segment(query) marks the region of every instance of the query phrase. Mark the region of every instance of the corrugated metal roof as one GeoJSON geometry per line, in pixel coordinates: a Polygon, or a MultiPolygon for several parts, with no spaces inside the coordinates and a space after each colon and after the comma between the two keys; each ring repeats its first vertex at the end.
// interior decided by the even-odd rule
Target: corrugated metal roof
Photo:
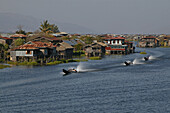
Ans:
{"type": "Polygon", "coordinates": [[[76,45],[72,42],[67,40],[63,40],[63,42],[67,43],[72,46],[76,45]]]}
{"type": "Polygon", "coordinates": [[[74,40],[69,40],[75,45],[78,43],[74,40]]]}

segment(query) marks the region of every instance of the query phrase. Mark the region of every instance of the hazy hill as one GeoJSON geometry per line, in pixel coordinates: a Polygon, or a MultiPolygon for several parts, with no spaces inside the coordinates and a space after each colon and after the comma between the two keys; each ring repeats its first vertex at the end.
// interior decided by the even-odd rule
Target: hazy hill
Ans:
{"type": "MultiPolygon", "coordinates": [[[[20,25],[24,26],[23,27],[23,30],[28,31],[26,32],[30,31],[34,31],[38,29],[39,29],[40,24],[42,21],[41,19],[37,19],[33,17],[29,16],[22,15],[18,14],[8,13],[0,13],[0,32],[15,32],[17,30],[17,26],[20,25]]],[[[59,28],[60,31],[62,31],[70,33],[96,33],[96,32],[90,29],[86,28],[85,27],[74,24],[67,23],[63,23],[52,20],[54,21],[48,21],[52,24],[56,24],[59,28]]]]}

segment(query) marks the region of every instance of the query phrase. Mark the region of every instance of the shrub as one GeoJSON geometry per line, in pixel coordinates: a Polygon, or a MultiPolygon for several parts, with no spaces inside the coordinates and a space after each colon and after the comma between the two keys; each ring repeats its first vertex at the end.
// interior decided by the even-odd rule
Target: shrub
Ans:
{"type": "Polygon", "coordinates": [[[148,54],[145,52],[140,52],[140,54],[148,54]]]}
{"type": "Polygon", "coordinates": [[[4,59],[0,59],[0,62],[4,62],[4,59]]]}
{"type": "Polygon", "coordinates": [[[0,63],[0,69],[7,68],[7,67],[11,67],[12,66],[6,65],[1,65],[0,63]]]}
{"type": "Polygon", "coordinates": [[[91,57],[88,59],[93,60],[101,60],[101,57],[91,57]]]}
{"type": "Polygon", "coordinates": [[[40,65],[36,62],[20,62],[22,63],[16,62],[7,62],[8,64],[17,65],[35,65],[33,66],[38,65],[40,65]]]}
{"type": "Polygon", "coordinates": [[[50,62],[45,65],[52,65],[61,64],[63,62],[61,61],[53,61],[55,62],[50,62]]]}

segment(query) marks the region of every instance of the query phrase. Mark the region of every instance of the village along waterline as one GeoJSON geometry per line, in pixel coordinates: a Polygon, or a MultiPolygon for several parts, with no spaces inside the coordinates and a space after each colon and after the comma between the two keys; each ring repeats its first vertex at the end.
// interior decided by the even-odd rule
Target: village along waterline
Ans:
{"type": "MultiPolygon", "coordinates": [[[[161,112],[165,113],[170,112],[170,88],[169,90],[170,84],[170,49],[166,48],[152,48],[150,49],[146,49],[147,55],[142,55],[138,53],[123,56],[119,55],[107,56],[104,59],[78,63],[77,62],[65,64],[61,64],[52,66],[37,66],[35,67],[19,66],[0,70],[0,112],[37,112],[60,112],[93,112],[136,112],[140,113],[153,112],[161,112]],[[63,67],[64,69],[75,68],[81,73],[74,73],[67,76],[63,76],[62,71],[63,67]],[[135,63],[130,66],[126,66],[122,63],[128,60],[129,60],[135,63]],[[148,61],[144,61],[142,57],[150,55],[152,59],[148,61]]],[[[142,51],[145,49],[138,48],[136,49],[142,51]]]]}

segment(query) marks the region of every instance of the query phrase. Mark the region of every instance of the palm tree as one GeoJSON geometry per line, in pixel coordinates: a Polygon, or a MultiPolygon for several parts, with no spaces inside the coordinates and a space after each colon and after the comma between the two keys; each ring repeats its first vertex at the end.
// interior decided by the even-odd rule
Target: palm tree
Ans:
{"type": "Polygon", "coordinates": [[[59,32],[59,31],[58,27],[54,24],[49,24],[47,19],[46,21],[45,19],[45,22],[44,20],[42,24],[42,21],[40,26],[42,27],[38,28],[42,31],[41,32],[49,34],[50,33],[55,33],[59,32]]]}
{"type": "Polygon", "coordinates": [[[59,27],[54,24],[52,24],[51,27],[51,31],[54,33],[60,32],[58,28],[59,27]]]}
{"type": "Polygon", "coordinates": [[[40,26],[42,27],[38,28],[44,33],[48,33],[46,32],[50,30],[50,23],[49,25],[48,20],[45,20],[45,22],[44,20],[42,24],[42,21],[40,26]]]}

